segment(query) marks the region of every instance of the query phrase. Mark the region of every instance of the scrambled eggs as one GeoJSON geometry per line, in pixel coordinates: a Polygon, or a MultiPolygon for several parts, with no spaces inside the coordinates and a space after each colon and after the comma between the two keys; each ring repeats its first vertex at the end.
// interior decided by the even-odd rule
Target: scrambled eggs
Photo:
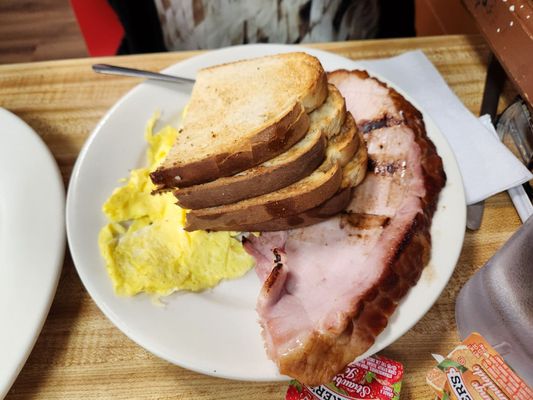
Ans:
{"type": "Polygon", "coordinates": [[[116,293],[122,295],[133,295],[142,292],[159,295],[167,295],[177,290],[197,291],[215,286],[222,279],[236,278],[241,276],[253,266],[253,259],[244,250],[241,243],[228,232],[184,231],[186,211],[175,204],[176,200],[172,193],[166,193],[159,195],[150,195],[154,187],[148,174],[158,166],[172,146],[179,132],[168,125],[155,135],[153,129],[157,118],[157,114],[148,122],[145,135],[149,148],[147,152],[149,167],[132,170],[124,186],[115,189],[103,206],[103,211],[111,222],[101,229],[98,240],[101,253],[105,260],[107,269],[116,293]]]}

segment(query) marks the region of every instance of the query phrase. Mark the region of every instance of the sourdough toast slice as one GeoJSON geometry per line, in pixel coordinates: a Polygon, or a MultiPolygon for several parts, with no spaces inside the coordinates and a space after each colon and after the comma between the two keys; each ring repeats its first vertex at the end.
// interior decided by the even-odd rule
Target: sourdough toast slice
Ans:
{"type": "Polygon", "coordinates": [[[361,139],[352,116],[347,112],[345,121],[337,140],[330,140],[328,146],[337,146],[335,151],[329,151],[330,156],[310,175],[282,189],[235,203],[226,205],[188,211],[186,230],[206,229],[213,230],[244,230],[243,228],[255,225],[263,222],[298,214],[322,204],[329,199],[340,189],[343,178],[343,167],[341,162],[348,162],[354,156],[354,152],[366,150],[365,146],[353,145],[353,142],[359,143],[361,139]]]}
{"type": "Polygon", "coordinates": [[[199,209],[234,203],[244,199],[258,196],[287,186],[307,176],[319,166],[326,154],[326,137],[330,137],[339,142],[339,154],[346,154],[348,150],[344,149],[345,146],[352,146],[357,144],[349,134],[350,126],[343,127],[346,115],[344,99],[333,84],[328,86],[328,96],[324,104],[309,115],[310,125],[309,130],[305,137],[287,151],[257,166],[229,177],[224,177],[205,183],[175,190],[174,194],[177,198],[180,206],[190,209],[199,209]],[[342,126],[345,132],[340,132],[342,126]]]}
{"type": "Polygon", "coordinates": [[[183,123],[183,130],[162,165],[151,174],[152,181],[162,189],[185,187],[214,180],[223,176],[230,176],[273,158],[286,151],[305,135],[307,129],[288,129],[300,119],[306,119],[308,114],[321,105],[326,99],[328,90],[326,75],[319,61],[306,53],[287,53],[234,62],[204,69],[198,73],[183,123]]]}

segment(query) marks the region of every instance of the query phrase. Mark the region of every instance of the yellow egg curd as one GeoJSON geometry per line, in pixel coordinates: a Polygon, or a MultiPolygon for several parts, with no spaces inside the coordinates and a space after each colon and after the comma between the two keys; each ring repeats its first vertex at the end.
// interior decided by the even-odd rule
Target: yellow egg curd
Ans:
{"type": "Polygon", "coordinates": [[[223,279],[238,278],[247,272],[254,264],[253,258],[245,252],[240,241],[234,238],[236,232],[212,232],[200,231],[188,232],[184,230],[186,211],[176,205],[176,198],[169,192],[156,195],[150,194],[155,188],[148,175],[163,161],[176,139],[178,131],[168,125],[153,135],[153,129],[158,117],[156,114],[147,124],[145,136],[149,146],[147,153],[148,167],[132,170],[124,185],[115,189],[103,206],[103,211],[110,222],[100,230],[98,243],[116,293],[120,295],[134,295],[141,292],[158,295],[167,295],[178,290],[198,291],[213,287],[223,279]]]}

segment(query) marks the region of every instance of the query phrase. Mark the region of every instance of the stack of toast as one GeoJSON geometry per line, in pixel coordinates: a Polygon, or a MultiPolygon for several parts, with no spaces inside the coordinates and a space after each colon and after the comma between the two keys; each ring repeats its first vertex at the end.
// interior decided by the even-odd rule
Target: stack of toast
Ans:
{"type": "Polygon", "coordinates": [[[288,53],[234,62],[204,69],[199,72],[183,122],[183,127],[174,146],[161,166],[150,175],[158,191],[173,191],[181,207],[188,209],[186,230],[273,231],[300,227],[319,222],[345,209],[350,200],[352,188],[359,184],[365,176],[367,165],[366,146],[351,114],[347,112],[344,99],[335,86],[327,82],[327,76],[318,59],[305,53],[288,53]]]}

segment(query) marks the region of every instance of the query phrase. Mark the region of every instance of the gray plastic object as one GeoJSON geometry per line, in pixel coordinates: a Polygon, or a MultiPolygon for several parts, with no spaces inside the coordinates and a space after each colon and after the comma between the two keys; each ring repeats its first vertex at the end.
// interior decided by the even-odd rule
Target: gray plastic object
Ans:
{"type": "Polygon", "coordinates": [[[471,332],[479,332],[500,353],[508,364],[526,381],[529,386],[533,388],[533,217],[530,217],[522,226],[504,245],[465,285],[461,290],[456,301],[455,315],[460,336],[464,340],[471,332]]]}

